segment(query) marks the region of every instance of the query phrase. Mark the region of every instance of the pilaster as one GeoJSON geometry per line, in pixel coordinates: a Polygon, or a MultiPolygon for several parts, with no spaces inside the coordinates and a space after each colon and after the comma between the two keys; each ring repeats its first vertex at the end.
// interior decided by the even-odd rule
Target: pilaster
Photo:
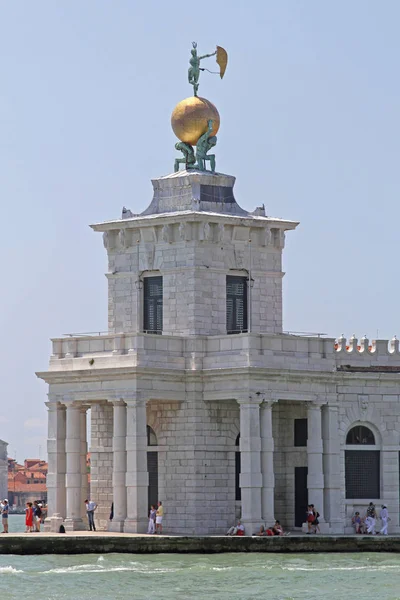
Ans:
{"type": "Polygon", "coordinates": [[[262,521],[261,498],[262,481],[261,466],[261,447],[260,424],[260,405],[263,399],[255,395],[242,398],[237,400],[240,407],[240,442],[241,464],[240,482],[242,503],[242,521],[245,527],[245,531],[247,535],[252,535],[258,531],[262,521]]]}
{"type": "Polygon", "coordinates": [[[325,531],[327,528],[324,522],[324,483],[323,460],[322,425],[321,411],[322,403],[316,402],[307,402],[308,434],[307,447],[308,469],[308,475],[307,482],[309,503],[314,505],[315,509],[320,513],[319,519],[321,531],[325,531]]]}
{"type": "Polygon", "coordinates": [[[260,406],[261,451],[261,463],[262,483],[261,496],[262,516],[263,524],[270,525],[275,521],[274,508],[274,501],[275,481],[273,460],[274,446],[274,442],[272,428],[272,411],[273,401],[264,401],[260,406]]]}
{"type": "Polygon", "coordinates": [[[147,460],[147,432],[146,401],[138,398],[126,399],[126,457],[127,461],[126,478],[127,508],[127,516],[124,526],[124,531],[132,533],[144,533],[147,531],[148,509],[148,483],[147,460]]]}
{"type": "Polygon", "coordinates": [[[344,529],[341,514],[341,480],[340,447],[339,431],[338,412],[338,404],[330,403],[322,408],[323,455],[324,489],[324,517],[330,528],[330,533],[343,533],[344,529]]]}

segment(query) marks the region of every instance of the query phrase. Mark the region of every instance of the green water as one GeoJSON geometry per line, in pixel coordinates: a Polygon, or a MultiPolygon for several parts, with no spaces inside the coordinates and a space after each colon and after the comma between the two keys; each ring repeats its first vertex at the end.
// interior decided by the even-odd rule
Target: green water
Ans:
{"type": "Polygon", "coordinates": [[[355,600],[369,598],[376,600],[400,600],[400,556],[395,554],[358,554],[281,555],[277,554],[162,555],[128,555],[124,554],[69,556],[46,555],[42,556],[11,556],[0,555],[0,598],[6,600],[19,599],[34,600],[109,600],[113,599],[162,600],[202,599],[207,600],[250,600],[264,598],[270,600],[336,600],[340,599],[355,600]]]}
{"type": "MultiPolygon", "coordinates": [[[[364,600],[368,598],[375,600],[400,600],[400,555],[379,553],[373,554],[358,553],[354,554],[230,554],[208,555],[133,555],[121,554],[66,556],[55,555],[35,556],[0,555],[0,600],[109,600],[113,599],[156,600],[260,600],[364,600]]],[[[12,515],[9,520],[10,533],[24,531],[24,515],[12,515]]]]}

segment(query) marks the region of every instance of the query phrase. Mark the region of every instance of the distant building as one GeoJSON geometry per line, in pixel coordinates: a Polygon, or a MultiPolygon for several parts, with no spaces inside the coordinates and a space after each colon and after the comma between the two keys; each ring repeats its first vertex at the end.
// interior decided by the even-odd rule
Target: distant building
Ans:
{"type": "Polygon", "coordinates": [[[18,508],[25,506],[26,502],[32,502],[35,500],[42,500],[47,502],[47,488],[46,483],[48,468],[47,462],[39,459],[25,459],[23,466],[17,463],[15,459],[8,458],[8,497],[10,505],[18,508]]]}
{"type": "Polygon", "coordinates": [[[7,484],[7,448],[8,444],[2,440],[0,440],[0,499],[2,500],[6,498],[8,493],[7,484]]]}

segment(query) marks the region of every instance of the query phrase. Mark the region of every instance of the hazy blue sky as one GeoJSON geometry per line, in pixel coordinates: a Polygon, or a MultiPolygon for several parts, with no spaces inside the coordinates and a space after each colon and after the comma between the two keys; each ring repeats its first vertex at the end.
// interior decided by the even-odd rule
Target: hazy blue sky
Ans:
{"type": "Polygon", "coordinates": [[[394,0],[278,0],[217,1],[201,3],[121,0],[0,0],[0,149],[2,292],[0,299],[1,337],[1,380],[0,437],[9,442],[9,453],[21,460],[26,456],[46,455],[46,386],[35,377],[35,370],[46,370],[50,348],[49,338],[65,333],[107,329],[106,257],[100,234],[92,233],[87,224],[120,216],[122,205],[141,212],[151,200],[151,178],[172,172],[175,153],[169,115],[177,102],[192,94],[186,76],[192,39],[198,41],[200,53],[211,52],[217,43],[229,51],[229,64],[224,81],[204,72],[199,91],[217,105],[222,116],[217,149],[217,169],[237,176],[236,199],[248,210],[264,202],[269,215],[301,221],[299,229],[288,234],[284,262],[284,329],[352,335],[386,338],[400,332],[398,313],[399,282],[398,263],[400,124],[399,35],[400,3],[394,0]]]}

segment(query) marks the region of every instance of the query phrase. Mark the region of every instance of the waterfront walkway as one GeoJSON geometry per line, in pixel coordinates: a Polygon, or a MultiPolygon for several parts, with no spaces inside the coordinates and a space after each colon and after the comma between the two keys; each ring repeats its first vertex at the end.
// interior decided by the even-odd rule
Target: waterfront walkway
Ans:
{"type": "Polygon", "coordinates": [[[209,536],[149,535],[121,533],[76,531],[64,534],[52,533],[21,533],[0,535],[0,554],[87,554],[124,553],[144,554],[155,553],[199,553],[250,552],[302,553],[323,552],[393,552],[400,553],[400,536],[336,535],[292,535],[280,537],[245,537],[209,536]]]}

